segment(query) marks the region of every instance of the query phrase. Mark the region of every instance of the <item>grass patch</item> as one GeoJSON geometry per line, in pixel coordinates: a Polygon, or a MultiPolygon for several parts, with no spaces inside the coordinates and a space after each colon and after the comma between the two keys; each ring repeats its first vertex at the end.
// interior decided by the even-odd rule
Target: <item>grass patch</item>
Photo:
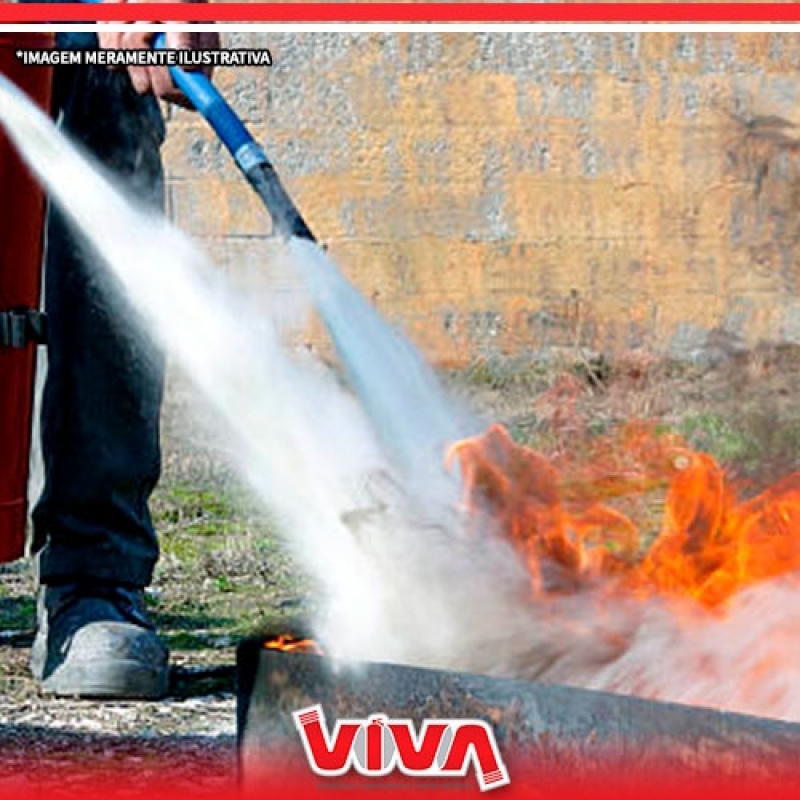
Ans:
{"type": "Polygon", "coordinates": [[[735,423],[728,417],[718,413],[704,412],[685,417],[677,427],[677,431],[696,449],[709,453],[722,463],[751,466],[757,463],[762,453],[762,449],[753,434],[735,423]]]}
{"type": "Polygon", "coordinates": [[[524,387],[530,387],[537,391],[549,384],[554,373],[553,366],[543,361],[493,358],[481,358],[473,361],[466,367],[446,372],[443,377],[455,385],[469,388],[494,390],[498,391],[524,387]]]}
{"type": "Polygon", "coordinates": [[[259,629],[265,619],[295,614],[309,603],[310,583],[293,560],[272,519],[255,508],[247,496],[230,489],[174,485],[160,488],[152,504],[154,520],[159,531],[162,554],[148,602],[160,630],[171,649],[194,651],[228,645],[237,638],[259,629]]]}
{"type": "Polygon", "coordinates": [[[28,596],[11,596],[7,594],[0,599],[0,630],[7,631],[26,631],[31,630],[35,627],[36,605],[35,598],[28,596]]]}

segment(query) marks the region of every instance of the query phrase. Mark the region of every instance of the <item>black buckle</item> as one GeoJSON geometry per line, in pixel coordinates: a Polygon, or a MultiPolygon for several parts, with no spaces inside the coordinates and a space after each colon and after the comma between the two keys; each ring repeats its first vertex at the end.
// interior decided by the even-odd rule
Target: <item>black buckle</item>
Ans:
{"type": "Polygon", "coordinates": [[[0,312],[0,347],[23,348],[30,343],[39,345],[47,343],[47,317],[45,313],[34,309],[22,307],[0,312]]]}

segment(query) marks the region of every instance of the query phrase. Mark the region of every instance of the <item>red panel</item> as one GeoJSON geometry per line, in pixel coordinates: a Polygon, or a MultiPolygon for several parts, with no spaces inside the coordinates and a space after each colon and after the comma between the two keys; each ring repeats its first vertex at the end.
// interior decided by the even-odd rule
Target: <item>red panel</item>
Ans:
{"type": "MultiPolygon", "coordinates": [[[[22,349],[0,347],[0,562],[12,561],[24,554],[27,508],[27,489],[36,347],[29,345],[22,349]]],[[[44,213],[45,201],[43,192],[19,160],[5,136],[0,131],[0,311],[20,306],[37,307],[40,295],[44,213]]],[[[51,68],[21,66],[15,55],[15,48],[49,46],[51,37],[40,34],[0,34],[0,71],[47,108],[50,102],[51,68]]]]}

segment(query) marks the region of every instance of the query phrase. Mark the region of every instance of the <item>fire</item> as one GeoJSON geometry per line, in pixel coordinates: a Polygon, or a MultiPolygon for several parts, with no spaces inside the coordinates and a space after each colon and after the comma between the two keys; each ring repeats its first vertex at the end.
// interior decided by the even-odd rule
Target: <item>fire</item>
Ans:
{"type": "Polygon", "coordinates": [[[264,642],[264,649],[277,650],[285,652],[295,652],[310,653],[318,655],[323,655],[323,651],[319,645],[314,639],[308,638],[301,638],[291,634],[281,634],[272,638],[268,639],[264,642]]]}
{"type": "Polygon", "coordinates": [[[800,570],[800,472],[795,472],[746,502],[739,499],[733,480],[711,455],[691,450],[679,437],[661,434],[652,426],[630,425],[619,436],[600,438],[582,461],[561,459],[567,469],[558,469],[556,461],[515,442],[501,425],[493,425],[484,435],[456,443],[447,454],[447,464],[459,464],[465,487],[465,507],[478,525],[488,518],[524,558],[530,570],[533,590],[538,597],[591,587],[638,596],[691,597],[707,608],[717,609],[745,586],[800,570]],[[623,505],[659,489],[664,489],[662,518],[653,520],[652,533],[633,521],[633,515],[611,504],[623,505]]]}

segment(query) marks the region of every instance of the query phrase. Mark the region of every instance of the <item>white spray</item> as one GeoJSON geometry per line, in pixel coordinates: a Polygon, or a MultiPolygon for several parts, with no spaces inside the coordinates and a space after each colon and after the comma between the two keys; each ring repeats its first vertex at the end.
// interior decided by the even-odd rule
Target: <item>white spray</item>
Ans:
{"type": "MultiPolygon", "coordinates": [[[[68,215],[94,252],[111,268],[135,307],[227,426],[244,475],[273,512],[309,571],[318,578],[329,604],[319,632],[330,651],[342,657],[387,658],[441,662],[451,659],[448,631],[461,625],[451,603],[460,593],[474,595],[479,581],[477,574],[466,579],[471,564],[486,576],[486,591],[492,591],[488,573],[468,552],[455,560],[442,541],[460,530],[454,507],[458,485],[443,472],[443,451],[432,454],[427,476],[437,475],[437,481],[419,482],[422,471],[408,449],[385,455],[364,412],[330,373],[303,351],[293,352],[284,346],[271,319],[255,315],[245,300],[234,295],[223,277],[189,239],[163,219],[136,206],[14,86],[0,76],[0,120],[52,197],[68,215]]],[[[426,442],[447,442],[456,428],[444,414],[440,389],[417,363],[415,389],[419,410],[408,409],[403,428],[411,430],[420,419],[426,442]]],[[[325,255],[305,242],[292,241],[281,255],[293,264],[305,265],[310,285],[315,274],[325,277],[318,288],[333,315],[340,295],[336,271],[325,264],[325,255]]],[[[400,354],[385,365],[396,385],[405,382],[400,354]]],[[[385,352],[416,356],[390,340],[385,352]]],[[[401,411],[393,408],[384,420],[401,411]]]]}

